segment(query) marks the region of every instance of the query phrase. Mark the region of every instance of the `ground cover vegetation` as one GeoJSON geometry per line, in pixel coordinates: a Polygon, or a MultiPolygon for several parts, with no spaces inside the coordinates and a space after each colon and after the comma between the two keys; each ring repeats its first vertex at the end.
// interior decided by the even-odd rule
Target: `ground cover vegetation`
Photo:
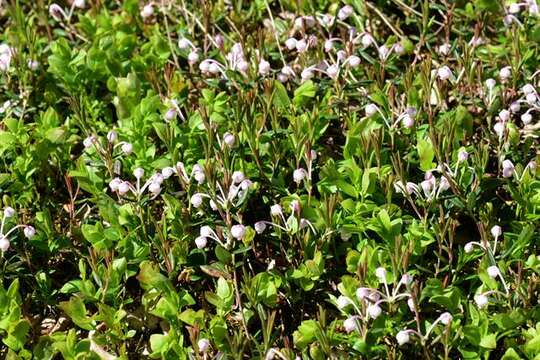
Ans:
{"type": "Polygon", "coordinates": [[[4,0],[0,2],[0,216],[0,358],[13,359],[540,359],[539,256],[540,182],[538,178],[540,12],[536,0],[490,1],[371,0],[367,1],[219,0],[168,1],[102,0],[44,1],[4,0]]]}

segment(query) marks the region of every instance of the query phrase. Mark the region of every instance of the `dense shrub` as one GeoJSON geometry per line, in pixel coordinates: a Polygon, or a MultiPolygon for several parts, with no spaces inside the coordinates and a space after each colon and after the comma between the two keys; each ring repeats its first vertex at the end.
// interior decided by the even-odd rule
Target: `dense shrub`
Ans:
{"type": "Polygon", "coordinates": [[[540,182],[537,173],[540,98],[538,94],[540,19],[536,0],[505,4],[490,0],[458,1],[351,1],[347,2],[271,0],[189,1],[77,0],[61,2],[0,0],[0,156],[0,187],[3,211],[0,232],[0,357],[10,359],[137,359],[142,358],[197,359],[414,359],[540,359],[539,271],[540,182]]]}

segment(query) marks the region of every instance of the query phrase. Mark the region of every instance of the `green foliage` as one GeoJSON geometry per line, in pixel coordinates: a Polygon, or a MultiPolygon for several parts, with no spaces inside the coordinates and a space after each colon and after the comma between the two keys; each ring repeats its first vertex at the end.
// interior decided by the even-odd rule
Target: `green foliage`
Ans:
{"type": "Polygon", "coordinates": [[[0,229],[0,358],[13,359],[464,359],[540,359],[539,257],[540,181],[538,177],[538,84],[540,24],[536,2],[458,1],[269,1],[58,1],[3,1],[0,11],[0,191],[3,210],[0,229]]]}

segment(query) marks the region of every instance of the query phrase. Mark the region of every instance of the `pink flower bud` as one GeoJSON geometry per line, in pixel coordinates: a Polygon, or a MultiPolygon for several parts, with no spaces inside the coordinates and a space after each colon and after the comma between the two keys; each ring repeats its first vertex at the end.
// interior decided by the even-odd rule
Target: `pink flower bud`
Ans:
{"type": "Polygon", "coordinates": [[[207,245],[207,238],[203,236],[200,236],[195,239],[195,243],[198,249],[202,249],[206,247],[207,245]]]}
{"type": "Polygon", "coordinates": [[[235,225],[234,224],[231,228],[231,235],[235,238],[239,240],[243,239],[245,235],[246,231],[245,227],[243,225],[239,224],[235,225]]]}
{"type": "Polygon", "coordinates": [[[501,81],[505,82],[506,80],[510,78],[511,74],[511,67],[509,66],[507,66],[503,68],[499,71],[499,76],[501,80],[501,81]]]}
{"type": "Polygon", "coordinates": [[[0,252],[4,253],[5,252],[9,249],[10,245],[10,241],[3,235],[0,235],[0,252]]]}
{"type": "Polygon", "coordinates": [[[130,155],[132,153],[133,149],[132,145],[133,144],[125,142],[127,143],[122,144],[121,148],[122,152],[126,155],[130,155]]]}
{"type": "Polygon", "coordinates": [[[197,344],[198,347],[200,352],[204,353],[207,352],[210,346],[210,342],[208,339],[202,338],[204,339],[200,339],[197,344]]]}
{"type": "Polygon", "coordinates": [[[28,225],[24,227],[23,231],[26,238],[31,239],[35,236],[35,233],[36,231],[34,227],[28,225]]]}
{"type": "Polygon", "coordinates": [[[497,266],[490,266],[487,268],[487,272],[490,277],[494,279],[500,274],[499,270],[497,266]]]}

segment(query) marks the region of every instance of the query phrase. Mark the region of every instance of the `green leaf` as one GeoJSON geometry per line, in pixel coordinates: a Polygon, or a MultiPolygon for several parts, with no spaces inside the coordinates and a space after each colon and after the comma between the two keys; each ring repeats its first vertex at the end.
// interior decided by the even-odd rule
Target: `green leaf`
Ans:
{"type": "Polygon", "coordinates": [[[87,316],[87,312],[83,300],[77,297],[72,297],[69,301],[65,302],[60,302],[60,307],[72,320],[75,324],[81,328],[86,330],[90,330],[94,329],[93,320],[87,316]]]}
{"type": "Polygon", "coordinates": [[[284,85],[280,82],[276,80],[274,82],[274,90],[272,99],[273,101],[274,106],[275,106],[280,109],[285,109],[289,107],[291,103],[286,89],[284,85]]]}
{"type": "Polygon", "coordinates": [[[313,98],[315,96],[316,92],[316,88],[314,83],[310,80],[308,80],[295,90],[293,100],[296,105],[300,106],[304,104],[309,98],[313,98]]]}
{"type": "Polygon", "coordinates": [[[432,144],[430,140],[419,139],[417,145],[417,149],[420,161],[420,170],[427,171],[434,168],[433,160],[435,153],[432,144]]]}
{"type": "Polygon", "coordinates": [[[480,342],[480,346],[489,349],[494,349],[497,347],[496,334],[494,333],[490,334],[488,334],[483,336],[480,342]]]}

